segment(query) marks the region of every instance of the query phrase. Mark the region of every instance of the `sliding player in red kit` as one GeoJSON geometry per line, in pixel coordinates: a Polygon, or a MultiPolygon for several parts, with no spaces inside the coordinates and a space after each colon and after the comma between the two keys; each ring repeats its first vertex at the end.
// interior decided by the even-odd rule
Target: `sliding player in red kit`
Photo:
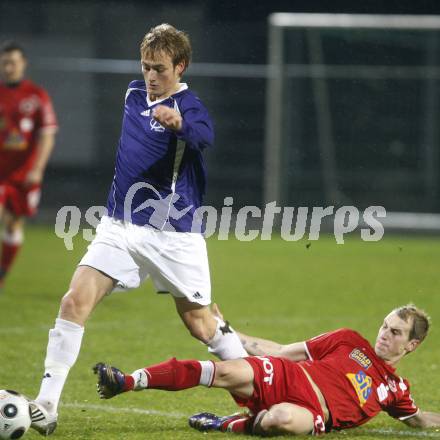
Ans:
{"type": "Polygon", "coordinates": [[[3,286],[5,278],[23,242],[23,234],[24,218],[33,216],[36,212],[40,197],[40,189],[46,165],[53,148],[57,122],[51,101],[46,91],[29,80],[24,78],[27,63],[24,51],[18,44],[10,42],[4,44],[0,50],[0,73],[1,77],[0,88],[0,220],[4,226],[1,248],[0,269],[0,291],[3,286]]]}
{"type": "Polygon", "coordinates": [[[411,304],[395,309],[385,317],[379,330],[374,347],[358,333],[349,329],[339,329],[305,341],[284,345],[238,333],[246,350],[253,356],[242,359],[219,362],[188,360],[179,361],[174,358],[162,363],[137,370],[130,375],[126,375],[116,368],[100,362],[93,369],[98,375],[98,392],[101,398],[107,399],[126,391],[137,391],[149,388],[176,391],[201,385],[227,389],[239,405],[249,409],[250,413],[221,417],[208,413],[197,414],[189,418],[189,425],[202,431],[213,430],[261,435],[276,434],[323,434],[329,431],[356,427],[365,423],[382,411],[412,427],[425,428],[440,426],[440,414],[420,410],[415,404],[410,394],[409,383],[397,374],[395,368],[400,359],[417,348],[426,336],[429,328],[429,317],[424,312],[411,304]]]}

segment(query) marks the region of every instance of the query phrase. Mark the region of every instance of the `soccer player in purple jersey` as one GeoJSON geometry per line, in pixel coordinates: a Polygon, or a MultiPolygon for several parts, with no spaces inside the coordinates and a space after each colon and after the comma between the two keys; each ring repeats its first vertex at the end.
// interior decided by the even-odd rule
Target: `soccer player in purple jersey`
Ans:
{"type": "Polygon", "coordinates": [[[162,24],[148,31],[141,44],[141,62],[144,81],[131,81],[126,94],[121,137],[119,143],[114,177],[107,203],[108,213],[97,227],[97,235],[74,273],[69,289],[61,301],[60,311],[54,328],[50,330],[45,363],[45,372],[38,397],[31,403],[33,427],[43,435],[50,435],[56,427],[58,403],[69,371],[78,357],[86,320],[99,302],[115,289],[126,290],[136,288],[150,275],[158,292],[169,293],[173,296],[178,314],[192,335],[208,346],[209,350],[223,360],[243,357],[247,355],[236,333],[220,318],[214,316],[208,306],[211,301],[209,268],[205,240],[198,227],[193,226],[197,208],[201,206],[205,188],[206,176],[202,153],[213,144],[213,126],[207,111],[199,99],[180,80],[190,61],[191,46],[187,35],[167,24],[162,24]]]}

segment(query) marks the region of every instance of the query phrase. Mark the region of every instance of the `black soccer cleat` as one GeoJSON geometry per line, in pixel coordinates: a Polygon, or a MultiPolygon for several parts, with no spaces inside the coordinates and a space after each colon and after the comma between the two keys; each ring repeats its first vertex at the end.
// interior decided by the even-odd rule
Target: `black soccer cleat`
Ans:
{"type": "Polygon", "coordinates": [[[94,373],[98,375],[97,391],[101,399],[109,399],[125,391],[125,376],[123,372],[116,368],[101,362],[96,364],[93,368],[94,373]]]}
{"type": "Polygon", "coordinates": [[[192,416],[188,419],[189,426],[193,428],[203,432],[213,430],[224,432],[231,431],[235,421],[239,420],[243,420],[244,414],[240,413],[235,413],[231,415],[225,416],[218,416],[214,414],[210,413],[200,413],[192,416]]]}
{"type": "Polygon", "coordinates": [[[224,418],[211,413],[200,413],[192,416],[188,419],[189,426],[200,431],[216,430],[220,431],[224,420],[224,418]]]}

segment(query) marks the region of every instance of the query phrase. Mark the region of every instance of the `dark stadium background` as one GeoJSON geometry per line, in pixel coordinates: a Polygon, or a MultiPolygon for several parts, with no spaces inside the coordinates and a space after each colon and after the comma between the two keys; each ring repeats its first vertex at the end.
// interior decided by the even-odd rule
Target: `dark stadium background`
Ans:
{"type": "MultiPolygon", "coordinates": [[[[431,14],[440,11],[440,3],[436,1],[368,1],[364,2],[342,1],[170,1],[4,1],[0,2],[0,39],[11,37],[23,42],[28,49],[31,77],[48,88],[54,100],[61,127],[57,141],[57,147],[47,172],[39,220],[52,222],[56,211],[63,205],[77,205],[81,208],[104,204],[111,181],[120,127],[123,97],[129,80],[136,78],[135,74],[84,73],[69,70],[62,59],[87,58],[136,60],[138,56],[138,43],[150,26],[166,21],[188,31],[193,38],[194,62],[264,64],[267,60],[268,14],[275,11],[292,12],[344,12],[393,14],[431,14]]],[[[262,78],[215,78],[190,76],[185,78],[207,104],[216,125],[216,148],[208,154],[209,178],[207,202],[221,207],[224,196],[233,196],[235,205],[263,205],[264,124],[266,79],[262,78]]],[[[389,195],[378,200],[390,211],[439,212],[440,203],[437,197],[421,197],[416,184],[396,195],[391,187],[389,195]]],[[[323,199],[323,185],[318,184],[303,203],[320,203],[323,199]]],[[[365,200],[371,203],[368,185],[360,188],[365,200]]],[[[386,159],[407,162],[412,160],[411,151],[408,157],[386,159]]]]}
{"type": "MultiPolygon", "coordinates": [[[[138,64],[138,43],[151,26],[167,21],[191,33],[196,63],[225,63],[264,66],[268,60],[268,15],[272,12],[340,12],[392,14],[440,14],[440,0],[312,1],[243,0],[227,1],[170,1],[0,0],[0,39],[15,38],[26,46],[30,60],[30,76],[50,91],[61,123],[57,146],[47,172],[40,212],[25,232],[26,240],[0,297],[0,389],[14,389],[34,398],[38,393],[46,350],[48,329],[52,328],[62,294],[67,291],[73,271],[89,245],[80,232],[75,238],[72,252],[54,232],[55,214],[63,205],[78,205],[83,213],[90,205],[104,205],[111,182],[127,83],[141,75],[82,71],[82,60],[131,60],[138,64]]],[[[341,247],[332,234],[321,234],[318,241],[306,237],[292,243],[273,233],[272,240],[239,241],[232,232],[226,241],[214,236],[207,240],[214,299],[236,330],[284,343],[303,340],[341,326],[353,328],[373,342],[384,315],[400,304],[414,302],[432,315],[432,332],[417,353],[404,358],[398,374],[410,379],[412,395],[423,410],[440,412],[440,292],[438,230],[437,235],[391,234],[387,231],[380,242],[364,242],[355,230],[341,247]]],[[[203,359],[210,357],[205,348],[188,335],[169,295],[157,295],[150,280],[130,294],[115,294],[104,300],[88,322],[81,354],[66,383],[55,440],[167,440],[208,439],[205,435],[189,429],[187,417],[201,411],[230,414],[238,410],[228,393],[203,387],[172,394],[159,391],[132,394],[100,403],[91,366],[102,360],[129,371],[173,357],[203,359]]],[[[217,146],[207,154],[209,176],[207,202],[221,207],[225,196],[234,196],[234,206],[264,204],[263,184],[265,140],[266,78],[188,76],[187,81],[206,103],[216,124],[217,146]]],[[[360,166],[352,170],[353,180],[345,179],[343,190],[351,197],[350,204],[384,204],[388,211],[431,212],[437,224],[440,211],[440,127],[439,117],[433,119],[432,151],[438,160],[428,165],[436,177],[430,194],[424,185],[420,143],[407,142],[408,148],[363,156],[361,149],[344,150],[345,144],[339,142],[338,171],[343,172],[347,160],[354,157],[360,166]],[[384,179],[384,169],[389,171],[388,180],[384,179]]],[[[366,426],[331,435],[330,439],[357,440],[439,438],[438,430],[414,431],[382,414],[366,426]]],[[[329,205],[321,179],[316,145],[311,145],[307,161],[307,180],[291,180],[293,206],[325,206],[329,205]]],[[[378,123],[400,135],[399,128],[412,140],[425,116],[422,111],[419,119],[402,118],[399,127],[380,117],[378,123]]],[[[376,96],[352,95],[353,86],[348,94],[356,102],[375,101],[376,96]]],[[[364,141],[374,143],[376,133],[363,130],[364,141]]],[[[359,139],[357,127],[349,118],[355,142],[359,139]]],[[[218,438],[242,440],[232,434],[220,434],[218,438]]],[[[41,438],[36,432],[28,432],[29,440],[41,438]]],[[[339,120],[345,116],[340,109],[332,116],[339,120]]],[[[376,115],[365,112],[365,120],[371,122],[376,115]]],[[[436,97],[440,96],[439,80],[435,81],[436,97]]],[[[305,121],[304,132],[312,125],[305,121]]],[[[409,56],[406,63],[417,63],[409,56]]]]}

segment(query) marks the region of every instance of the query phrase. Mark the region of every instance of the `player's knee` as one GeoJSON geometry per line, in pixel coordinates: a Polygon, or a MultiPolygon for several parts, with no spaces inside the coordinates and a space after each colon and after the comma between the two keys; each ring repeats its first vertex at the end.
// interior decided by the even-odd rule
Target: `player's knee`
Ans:
{"type": "Polygon", "coordinates": [[[81,303],[78,299],[73,289],[70,289],[61,300],[60,308],[62,316],[63,315],[69,315],[69,316],[78,314],[81,307],[81,303]]]}
{"type": "Polygon", "coordinates": [[[292,413],[285,408],[281,405],[275,405],[271,407],[270,411],[267,412],[262,419],[260,425],[262,432],[284,431],[287,427],[292,426],[294,422],[292,413]]]}
{"type": "Polygon", "coordinates": [[[80,321],[83,323],[90,313],[92,308],[90,301],[87,301],[86,298],[78,288],[71,287],[64,297],[62,298],[60,308],[60,318],[67,319],[75,321],[75,322],[80,321]]]}

